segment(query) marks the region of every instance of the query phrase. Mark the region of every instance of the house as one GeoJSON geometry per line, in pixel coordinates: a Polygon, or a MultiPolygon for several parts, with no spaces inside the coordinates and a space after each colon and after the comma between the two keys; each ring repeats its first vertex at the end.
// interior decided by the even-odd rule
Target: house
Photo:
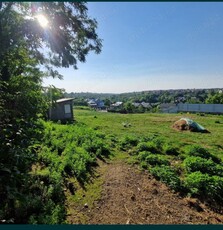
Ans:
{"type": "Polygon", "coordinates": [[[116,102],[112,104],[111,104],[109,108],[108,107],[108,112],[121,112],[119,111],[123,110],[123,102],[116,102]]]}
{"type": "Polygon", "coordinates": [[[139,107],[141,104],[142,103],[137,103],[135,102],[131,104],[135,107],[139,107]]]}
{"type": "Polygon", "coordinates": [[[105,107],[104,102],[99,99],[89,99],[88,102],[87,102],[90,107],[96,109],[104,109],[105,107]]]}
{"type": "Polygon", "coordinates": [[[142,106],[142,107],[147,109],[151,109],[153,107],[149,104],[151,103],[142,102],[140,103],[132,103],[133,106],[138,108],[138,107],[142,106]]]}
{"type": "Polygon", "coordinates": [[[111,107],[121,107],[123,104],[123,102],[116,102],[112,104],[111,107]]]}
{"type": "Polygon", "coordinates": [[[97,104],[95,100],[96,99],[91,99],[87,102],[88,104],[91,108],[97,108],[97,104]]]}
{"type": "Polygon", "coordinates": [[[63,123],[67,121],[73,121],[73,98],[65,98],[57,100],[55,104],[49,110],[49,119],[54,121],[58,121],[59,120],[63,123]]]}
{"type": "Polygon", "coordinates": [[[151,109],[153,107],[149,104],[151,103],[143,102],[141,104],[144,108],[151,109]]]}

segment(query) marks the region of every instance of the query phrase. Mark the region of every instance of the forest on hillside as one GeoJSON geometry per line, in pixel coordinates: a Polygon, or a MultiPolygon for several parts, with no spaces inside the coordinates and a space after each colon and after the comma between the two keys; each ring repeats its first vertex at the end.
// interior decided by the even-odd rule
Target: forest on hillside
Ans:
{"type": "Polygon", "coordinates": [[[140,103],[144,102],[151,103],[174,103],[178,102],[193,103],[206,103],[223,104],[223,99],[222,88],[213,88],[211,89],[186,89],[164,90],[156,90],[137,92],[133,92],[117,94],[97,93],[88,93],[90,92],[82,93],[68,93],[64,91],[63,92],[62,96],[74,98],[74,105],[87,105],[86,99],[92,98],[96,98],[104,101],[108,105],[120,101],[124,103],[128,102],[135,103],[140,103]]]}

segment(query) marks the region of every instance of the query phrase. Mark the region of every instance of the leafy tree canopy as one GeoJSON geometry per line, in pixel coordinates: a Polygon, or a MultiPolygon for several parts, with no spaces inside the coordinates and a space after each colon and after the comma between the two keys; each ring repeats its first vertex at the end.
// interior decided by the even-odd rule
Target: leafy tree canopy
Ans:
{"type": "Polygon", "coordinates": [[[44,65],[48,71],[48,76],[58,77],[62,77],[58,72],[52,69],[52,66],[57,67],[68,67],[73,66],[76,70],[77,66],[77,61],[85,62],[87,54],[91,51],[93,51],[97,54],[101,52],[102,44],[102,40],[98,38],[96,31],[97,27],[97,23],[96,20],[89,17],[86,3],[80,2],[35,2],[31,3],[13,2],[3,2],[0,6],[0,42],[1,46],[0,55],[0,60],[8,53],[22,45],[27,47],[30,52],[30,57],[38,59],[38,64],[44,65]],[[48,21],[47,27],[44,27],[39,23],[38,18],[40,15],[48,21]]]}
{"type": "MultiPolygon", "coordinates": [[[[87,54],[91,51],[98,53],[101,51],[101,41],[96,34],[97,24],[96,20],[89,17],[87,13],[88,11],[85,3],[77,2],[35,2],[31,3],[13,2],[2,2],[0,5],[0,141],[0,222],[3,220],[7,223],[26,223],[32,214],[36,215],[36,210],[27,211],[26,206],[31,201],[37,204],[41,204],[48,215],[50,215],[46,203],[42,201],[43,195],[40,200],[32,198],[36,195],[31,189],[35,183],[39,184],[38,179],[29,174],[31,168],[37,161],[37,154],[42,137],[43,127],[38,118],[45,113],[47,106],[47,101],[43,94],[42,80],[44,76],[59,77],[63,77],[54,69],[60,67],[68,67],[73,66],[76,70],[78,61],[85,62],[87,54]],[[40,17],[48,22],[46,27],[40,24],[38,20],[40,17]],[[29,200],[27,197],[33,197],[29,200]]],[[[53,88],[52,97],[56,100],[63,92],[53,88]]],[[[52,207],[57,204],[50,200],[52,207]]],[[[57,210],[53,210],[52,217],[57,210]]],[[[40,194],[45,194],[41,189],[40,194]]]]}

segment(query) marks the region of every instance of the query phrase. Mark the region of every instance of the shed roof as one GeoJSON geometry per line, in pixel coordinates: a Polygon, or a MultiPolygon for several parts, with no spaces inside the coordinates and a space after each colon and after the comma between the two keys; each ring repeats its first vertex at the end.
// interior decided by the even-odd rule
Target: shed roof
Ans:
{"type": "Polygon", "coordinates": [[[75,98],[61,98],[63,99],[59,99],[55,102],[59,103],[67,101],[70,101],[74,99],[75,98]]]}

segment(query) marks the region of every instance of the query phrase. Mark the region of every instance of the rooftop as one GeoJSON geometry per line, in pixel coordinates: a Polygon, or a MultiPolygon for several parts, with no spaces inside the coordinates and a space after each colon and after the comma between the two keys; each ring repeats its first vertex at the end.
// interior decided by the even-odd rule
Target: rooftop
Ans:
{"type": "Polygon", "coordinates": [[[55,102],[59,103],[67,101],[70,101],[74,99],[72,98],[61,98],[63,99],[59,99],[55,102]]]}

